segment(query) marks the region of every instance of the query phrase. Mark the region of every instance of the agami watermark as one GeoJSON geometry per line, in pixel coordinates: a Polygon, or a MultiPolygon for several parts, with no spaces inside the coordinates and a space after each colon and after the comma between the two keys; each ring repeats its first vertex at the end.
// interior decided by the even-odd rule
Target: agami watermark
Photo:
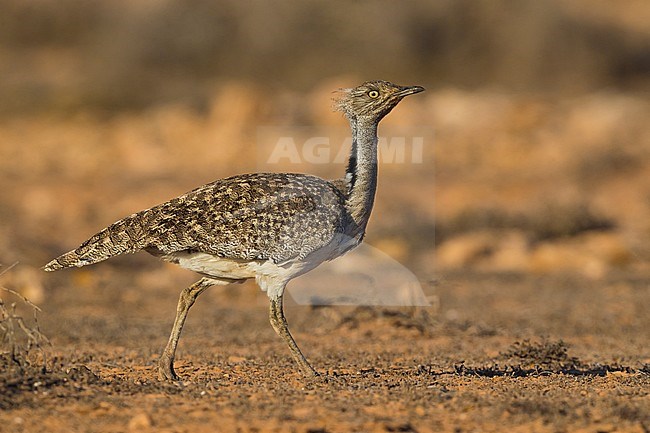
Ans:
{"type": "MultiPolygon", "coordinates": [[[[286,128],[265,127],[259,129],[258,140],[258,163],[261,167],[311,164],[315,165],[330,164],[345,164],[348,160],[353,139],[349,136],[349,130],[341,128],[328,128],[306,127],[286,129],[286,128]]],[[[378,160],[380,164],[422,164],[425,160],[425,153],[428,145],[433,139],[433,131],[429,128],[417,128],[379,136],[377,145],[378,151],[378,160]]]]}

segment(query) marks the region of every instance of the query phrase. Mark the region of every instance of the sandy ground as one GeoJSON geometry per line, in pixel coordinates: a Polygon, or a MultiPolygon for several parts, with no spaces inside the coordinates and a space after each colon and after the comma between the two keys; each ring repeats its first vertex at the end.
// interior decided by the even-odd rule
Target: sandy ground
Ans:
{"type": "MultiPolygon", "coordinates": [[[[256,169],[256,125],[295,128],[297,123],[281,113],[302,112],[300,123],[345,128],[340,118],[326,110],[333,83],[327,83],[302,105],[287,95],[284,109],[265,106],[255,92],[238,83],[220,90],[206,113],[175,106],[107,117],[91,113],[65,118],[41,116],[0,121],[0,167],[4,176],[0,196],[0,263],[20,263],[0,276],[0,284],[22,293],[42,308],[38,324],[52,345],[42,343],[45,371],[37,348],[17,361],[32,360],[30,366],[10,360],[5,339],[0,377],[0,432],[60,431],[425,432],[515,431],[580,432],[650,432],[650,273],[649,266],[650,209],[648,101],[634,95],[601,93],[562,100],[440,89],[402,105],[386,119],[385,128],[436,126],[420,165],[382,164],[376,209],[369,227],[367,242],[404,265],[419,281],[431,307],[372,307],[308,306],[287,302],[288,323],[307,356],[322,375],[317,379],[302,379],[267,319],[267,299],[253,284],[213,288],[200,297],[190,313],[176,361],[182,384],[158,383],[153,366],[168,337],[180,289],[194,281],[191,274],[143,254],[117,258],[92,267],[45,274],[37,268],[120,217],[162,201],[215,178],[256,169]]],[[[295,169],[334,176],[343,165],[305,166],[295,169]]],[[[16,313],[32,328],[31,311],[18,301],[16,313]]],[[[5,311],[17,298],[4,292],[5,311]]]]}
{"type": "Polygon", "coordinates": [[[594,283],[571,277],[530,278],[511,274],[439,274],[430,288],[439,299],[440,308],[305,307],[288,304],[287,313],[297,339],[323,377],[316,379],[303,379],[266,319],[266,301],[253,285],[206,292],[192,310],[178,354],[177,370],[184,382],[178,384],[158,383],[154,366],[171,326],[177,294],[172,286],[135,286],[133,273],[164,274],[155,260],[144,256],[137,269],[107,264],[79,277],[63,274],[54,278],[41,326],[53,339],[45,374],[36,368],[19,375],[12,367],[2,373],[1,430],[9,432],[62,431],[239,431],[358,432],[523,431],[647,432],[650,427],[650,370],[646,330],[650,329],[648,277],[619,276],[594,283]]]}

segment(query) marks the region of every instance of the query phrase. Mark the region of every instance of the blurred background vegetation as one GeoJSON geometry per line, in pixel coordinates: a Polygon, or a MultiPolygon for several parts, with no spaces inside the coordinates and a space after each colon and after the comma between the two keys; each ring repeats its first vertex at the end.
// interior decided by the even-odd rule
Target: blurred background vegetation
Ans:
{"type": "Polygon", "coordinates": [[[203,107],[213,85],[224,80],[247,80],[268,88],[311,89],[324,79],[341,74],[422,83],[430,88],[452,86],[473,89],[487,86],[508,91],[579,93],[604,88],[649,92],[650,79],[650,4],[644,0],[540,0],[406,0],[316,1],[160,0],[59,0],[0,0],[0,110],[5,114],[49,110],[74,110],[87,106],[110,110],[125,108],[138,109],[163,102],[180,101],[203,107]]]}
{"type": "MultiPolygon", "coordinates": [[[[303,134],[305,125],[346,128],[345,120],[329,106],[332,90],[375,78],[425,86],[428,91],[404,102],[382,124],[383,134],[415,127],[428,132],[422,164],[382,164],[376,211],[366,240],[426,276],[436,267],[533,272],[577,271],[598,278],[612,271],[642,268],[650,257],[650,97],[650,2],[646,0],[361,0],[357,1],[121,0],[0,0],[0,216],[0,263],[22,262],[37,267],[120,217],[168,199],[205,182],[236,173],[266,169],[256,164],[260,127],[272,126],[303,134]]],[[[336,177],[342,173],[343,163],[317,167],[308,164],[298,167],[272,167],[336,177]]],[[[41,278],[37,271],[27,278],[28,286],[41,278]]]]}

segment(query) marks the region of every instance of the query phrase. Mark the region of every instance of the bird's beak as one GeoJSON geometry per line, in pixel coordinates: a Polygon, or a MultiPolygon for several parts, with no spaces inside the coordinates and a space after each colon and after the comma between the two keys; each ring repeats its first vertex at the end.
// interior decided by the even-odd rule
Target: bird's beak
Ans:
{"type": "Polygon", "coordinates": [[[421,92],[425,90],[425,88],[421,86],[405,86],[401,88],[401,90],[396,93],[395,96],[399,97],[403,97],[421,92]]]}

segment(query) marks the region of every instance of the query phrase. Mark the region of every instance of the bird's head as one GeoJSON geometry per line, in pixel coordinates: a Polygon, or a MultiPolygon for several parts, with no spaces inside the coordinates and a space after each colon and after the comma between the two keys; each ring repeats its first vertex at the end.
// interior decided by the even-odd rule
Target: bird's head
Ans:
{"type": "Polygon", "coordinates": [[[386,115],[406,96],[421,92],[425,90],[422,86],[401,86],[385,81],[377,81],[368,81],[354,88],[340,89],[334,99],[335,103],[335,109],[344,113],[348,118],[356,120],[367,120],[373,122],[378,122],[386,115]]]}

